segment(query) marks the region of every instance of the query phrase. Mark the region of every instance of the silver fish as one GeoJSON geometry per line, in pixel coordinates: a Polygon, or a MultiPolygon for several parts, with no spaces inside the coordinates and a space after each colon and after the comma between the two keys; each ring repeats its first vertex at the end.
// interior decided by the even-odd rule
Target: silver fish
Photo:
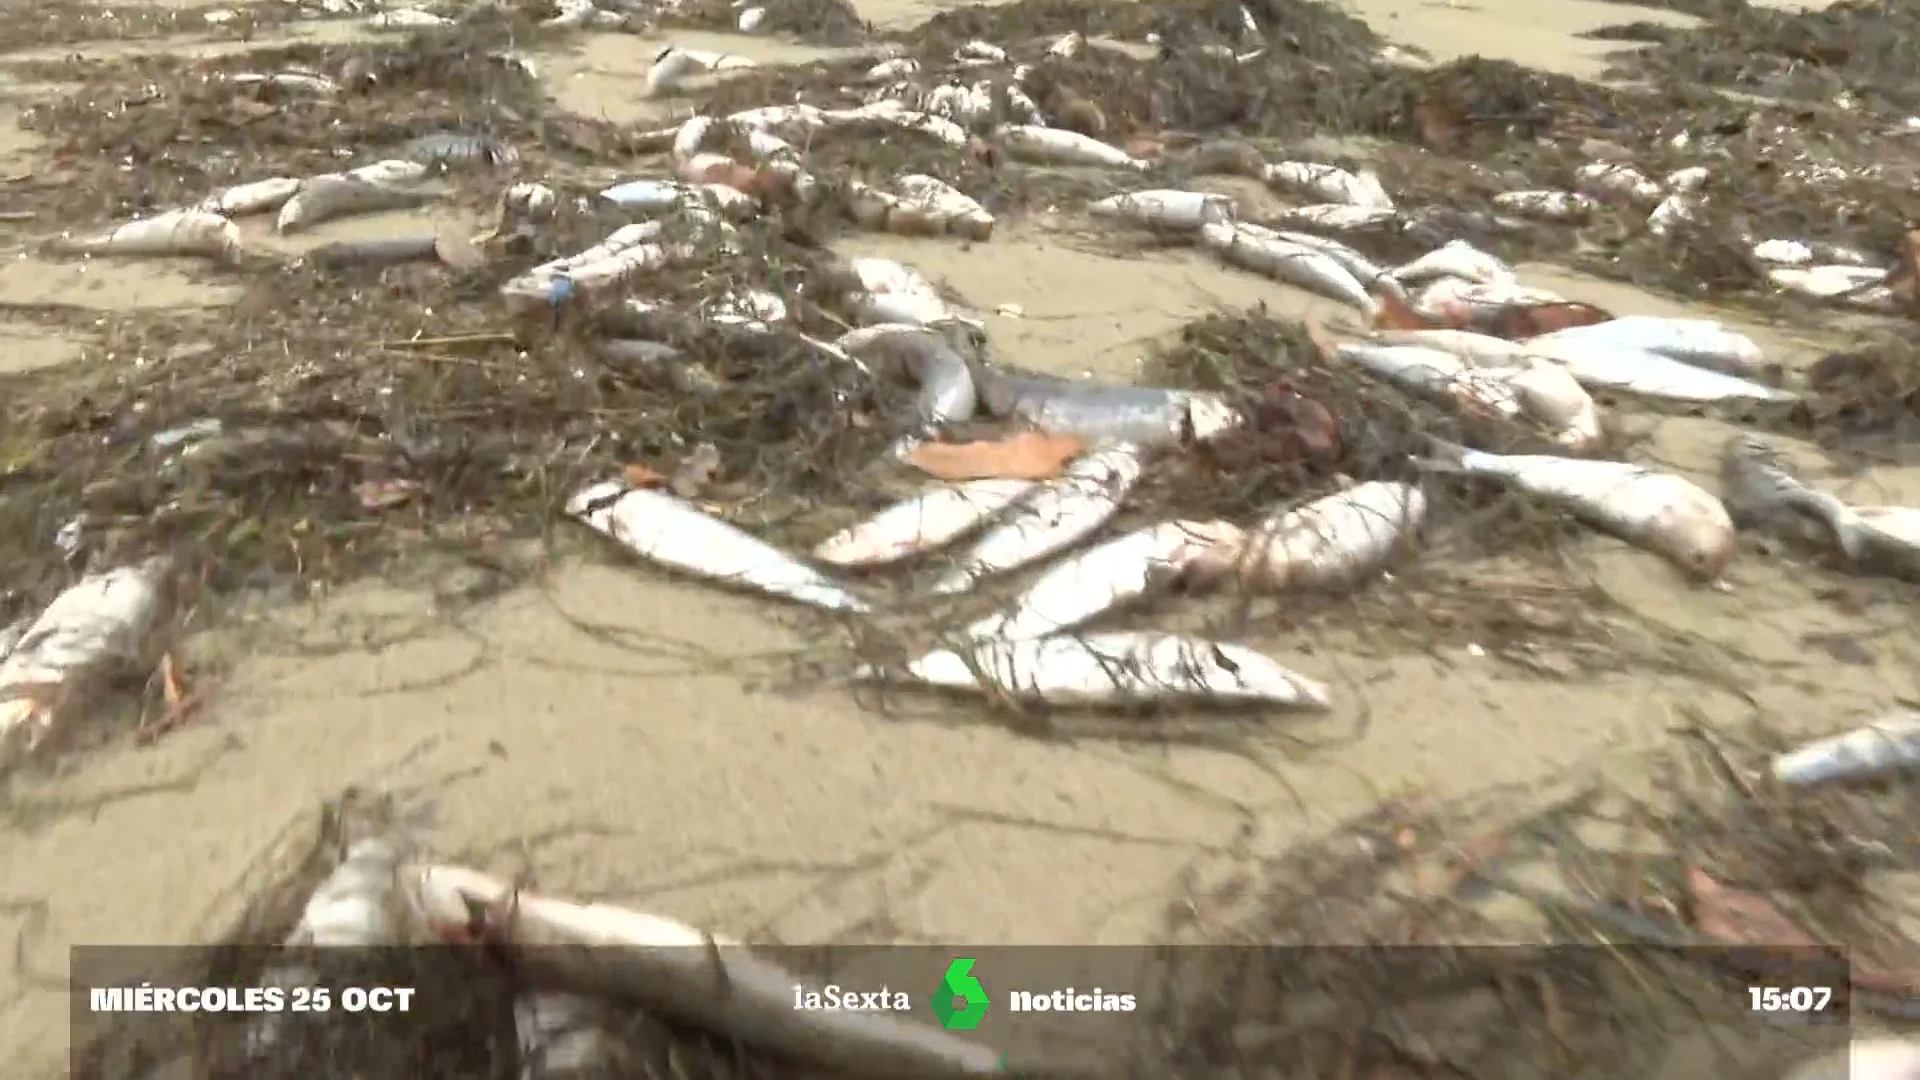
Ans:
{"type": "MultiPolygon", "coordinates": [[[[1246,647],[1157,633],[1118,632],[1019,640],[987,639],[963,650],[936,650],[909,664],[903,673],[911,680],[936,687],[1005,695],[1012,698],[1056,705],[1137,705],[1170,699],[1200,698],[1223,703],[1268,704],[1323,709],[1330,707],[1330,689],[1246,647]]],[[[861,672],[869,678],[885,677],[883,673],[870,669],[861,672]]]]}
{"type": "Polygon", "coordinates": [[[1902,710],[1841,734],[1817,739],[1773,758],[1772,773],[1779,782],[1794,787],[1811,787],[1826,784],[1864,781],[1920,766],[1920,711],[1902,710]]]}
{"type": "Polygon", "coordinates": [[[940,485],[898,502],[866,520],[841,531],[821,542],[811,553],[817,561],[845,567],[884,565],[938,549],[991,520],[1038,485],[1030,480],[990,478],[940,485]]]}
{"type": "Polygon", "coordinates": [[[696,576],[751,589],[829,610],[865,612],[869,605],[820,572],[743,531],[708,514],[689,503],[664,492],[630,488],[618,482],[602,482],[577,493],[568,502],[564,511],[641,557],[696,576]]]}
{"type": "Polygon", "coordinates": [[[1336,260],[1317,249],[1282,240],[1275,232],[1244,223],[1210,222],[1201,228],[1201,243],[1228,263],[1353,306],[1370,316],[1377,311],[1378,303],[1358,279],[1336,260]]]}
{"type": "Polygon", "coordinates": [[[1102,166],[1144,171],[1150,167],[1150,162],[1134,158],[1123,150],[1086,135],[1060,129],[1006,123],[995,130],[994,135],[1012,159],[1042,164],[1102,166]]]}
{"type": "Polygon", "coordinates": [[[1164,388],[1102,385],[1049,378],[1014,375],[984,361],[973,364],[974,382],[986,411],[995,417],[1018,420],[1050,433],[1076,435],[1092,440],[1121,440],[1149,446],[1184,444],[1195,440],[1206,441],[1240,424],[1243,418],[1218,394],[1164,388]]]}
{"type": "Polygon", "coordinates": [[[302,182],[299,188],[282,206],[276,224],[278,232],[290,233],[341,217],[414,207],[433,201],[437,196],[431,193],[396,187],[344,174],[328,174],[309,178],[302,182]]]}
{"type": "Polygon", "coordinates": [[[1403,283],[1414,284],[1450,277],[1483,284],[1505,283],[1515,280],[1515,273],[1504,262],[1462,240],[1454,240],[1393,270],[1391,276],[1403,283]]]}
{"type": "Polygon", "coordinates": [[[977,407],[976,387],[966,357],[957,351],[942,327],[891,323],[850,332],[835,343],[843,351],[862,360],[879,359],[912,377],[919,388],[914,414],[921,433],[930,432],[943,426],[972,418],[977,407]]]}
{"type": "Polygon", "coordinates": [[[1113,538],[1059,562],[1029,586],[1013,603],[1009,610],[976,622],[965,631],[968,637],[1020,639],[1044,637],[1071,629],[1103,613],[1177,581],[1186,570],[1198,563],[1211,563],[1216,567],[1231,567],[1245,543],[1245,533],[1226,521],[1180,521],[1156,524],[1113,538]]]}
{"type": "Polygon", "coordinates": [[[1154,189],[1113,196],[1091,203],[1086,209],[1091,216],[1123,220],[1152,228],[1170,231],[1195,231],[1208,221],[1232,219],[1236,212],[1236,203],[1228,196],[1213,193],[1181,190],[1154,189]]]}
{"type": "Polygon", "coordinates": [[[1254,529],[1241,563],[1243,575],[1254,584],[1268,588],[1343,589],[1380,570],[1412,541],[1429,509],[1425,495],[1415,486],[1373,480],[1272,517],[1254,529]]]}
{"type": "Polygon", "coordinates": [[[1448,352],[1474,366],[1506,366],[1519,363],[1529,354],[1524,343],[1458,329],[1415,329],[1411,330],[1379,330],[1370,335],[1369,340],[1387,345],[1416,345],[1448,352]]]}
{"type": "Polygon", "coordinates": [[[1766,368],[1764,353],[1750,337],[1728,329],[1715,320],[1650,316],[1623,316],[1605,322],[1568,328],[1530,339],[1527,346],[1567,341],[1594,341],[1650,351],[1682,362],[1739,377],[1752,377],[1766,368]]]}
{"type": "Polygon", "coordinates": [[[1734,552],[1734,527],[1722,502],[1683,477],[1620,462],[1537,455],[1501,455],[1435,441],[1436,456],[1423,462],[1427,467],[1498,478],[1542,500],[1561,506],[1587,523],[1661,555],[1691,576],[1707,582],[1722,575],[1734,552]]]}
{"type": "Polygon", "coordinates": [[[1415,393],[1451,402],[1475,412],[1513,418],[1522,414],[1521,404],[1511,388],[1498,374],[1470,366],[1451,353],[1415,345],[1381,345],[1358,342],[1339,345],[1336,353],[1337,359],[1354,365],[1415,393]]]}
{"type": "Polygon", "coordinates": [[[1276,229],[1272,235],[1281,240],[1319,251],[1340,265],[1365,287],[1386,289],[1402,300],[1406,300],[1406,293],[1400,282],[1390,275],[1386,269],[1364,254],[1340,241],[1303,232],[1276,229]]]}
{"type": "Polygon", "coordinates": [[[1804,484],[1786,470],[1776,449],[1759,437],[1747,433],[1730,439],[1723,455],[1722,480],[1736,522],[1763,527],[1810,542],[1834,544],[1856,570],[1920,580],[1920,509],[1895,506],[1856,506],[1804,484]]]}
{"type": "Polygon", "coordinates": [[[1672,400],[1702,402],[1745,400],[1785,402],[1798,399],[1795,393],[1690,364],[1653,351],[1590,338],[1571,337],[1548,340],[1549,335],[1527,342],[1531,352],[1564,365],[1582,385],[1672,400]]]}
{"type": "Polygon", "coordinates": [[[969,591],[981,578],[1022,567],[1071,546],[1101,527],[1114,515],[1142,472],[1141,447],[1121,442],[1092,452],[1071,463],[1060,476],[1046,483],[1011,510],[1009,517],[982,536],[961,559],[959,567],[933,584],[934,593],[948,595],[969,591]]]}

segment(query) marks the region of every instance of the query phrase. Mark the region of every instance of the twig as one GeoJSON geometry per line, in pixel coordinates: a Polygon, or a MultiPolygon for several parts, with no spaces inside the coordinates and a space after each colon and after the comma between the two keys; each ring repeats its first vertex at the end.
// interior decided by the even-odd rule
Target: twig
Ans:
{"type": "Polygon", "coordinates": [[[470,334],[385,341],[377,343],[378,348],[404,351],[459,346],[498,344],[516,344],[519,340],[512,332],[495,331],[470,334]]]}

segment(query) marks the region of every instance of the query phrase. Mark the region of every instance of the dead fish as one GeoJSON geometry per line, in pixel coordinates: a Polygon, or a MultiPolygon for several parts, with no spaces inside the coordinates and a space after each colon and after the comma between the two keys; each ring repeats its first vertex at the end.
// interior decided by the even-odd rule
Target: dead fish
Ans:
{"type": "Polygon", "coordinates": [[[1356,174],[1336,166],[1307,162],[1285,161],[1271,164],[1263,171],[1262,179],[1269,185],[1293,189],[1309,194],[1326,202],[1392,210],[1394,202],[1384,189],[1376,175],[1370,172],[1356,174]]]}
{"type": "Polygon", "coordinates": [[[1011,159],[1039,164],[1100,166],[1145,171],[1151,164],[1135,158],[1118,148],[1086,135],[1055,128],[1044,128],[1028,125],[1006,124],[994,130],[994,137],[1011,159]]]}
{"type": "Polygon", "coordinates": [[[1383,345],[1358,342],[1339,345],[1335,353],[1337,359],[1367,371],[1415,393],[1447,402],[1478,414],[1516,418],[1522,413],[1520,402],[1510,386],[1497,374],[1471,366],[1451,353],[1415,345],[1383,345]]]}
{"type": "Polygon", "coordinates": [[[888,366],[911,376],[920,389],[914,408],[918,432],[923,433],[972,418],[977,408],[977,391],[967,358],[955,349],[944,328],[906,324],[884,324],[853,331],[834,343],[843,352],[863,360],[873,358],[885,360],[888,366]]]}
{"type": "Polygon", "coordinates": [[[1591,525],[1660,555],[1700,582],[1719,579],[1734,554],[1734,526],[1722,502],[1683,477],[1621,462],[1536,455],[1500,455],[1435,440],[1435,456],[1416,462],[1427,468],[1496,478],[1566,510],[1591,525]]]}
{"type": "Polygon", "coordinates": [[[1768,271],[1769,280],[1780,289],[1817,300],[1838,302],[1869,310],[1883,310],[1892,306],[1893,298],[1885,283],[1890,273],[1884,268],[1843,265],[1817,265],[1804,267],[1776,267],[1768,271]]]}
{"type": "Polygon", "coordinates": [[[1390,560],[1404,550],[1418,532],[1429,506],[1426,497],[1416,486],[1372,480],[1274,516],[1253,529],[1238,564],[1243,578],[1255,586],[1272,589],[1345,589],[1382,570],[1390,560]]]}
{"type": "Polygon", "coordinates": [[[895,187],[909,203],[923,208],[942,224],[945,231],[978,242],[989,240],[995,225],[995,218],[980,203],[936,178],[921,174],[902,174],[894,178],[895,187]]]}
{"type": "Polygon", "coordinates": [[[1783,1080],[1913,1080],[1920,1075],[1920,1043],[1908,1038],[1884,1037],[1855,1039],[1846,1049],[1820,1056],[1796,1066],[1783,1080]]]}
{"type": "Polygon", "coordinates": [[[1514,308],[1563,302],[1564,298],[1552,291],[1523,285],[1513,280],[1476,281],[1448,275],[1440,277],[1419,292],[1412,305],[1421,316],[1447,326],[1462,328],[1480,325],[1514,308]]]}
{"type": "Polygon", "coordinates": [[[867,520],[843,530],[821,542],[811,553],[816,560],[840,567],[865,567],[889,564],[941,548],[984,525],[1037,486],[1034,481],[993,478],[939,485],[896,503],[867,520]]]}
{"type": "Polygon", "coordinates": [[[1597,204],[1591,197],[1575,192],[1549,189],[1514,191],[1495,195],[1492,200],[1496,207],[1509,213],[1550,221],[1576,222],[1583,221],[1591,215],[1597,204]]]}
{"type": "Polygon", "coordinates": [[[1289,208],[1278,215],[1273,223],[1301,228],[1314,228],[1338,232],[1346,232],[1371,230],[1395,221],[1400,215],[1393,207],[1367,206],[1333,203],[1289,208]]]}
{"type": "Polygon", "coordinates": [[[439,258],[439,238],[431,235],[410,237],[391,237],[333,242],[308,251],[302,258],[302,262],[319,267],[366,266],[387,266],[416,261],[427,261],[439,258]]]}
{"type": "Polygon", "coordinates": [[[1482,284],[1508,283],[1516,280],[1513,270],[1498,258],[1480,250],[1464,240],[1455,240],[1391,271],[1393,277],[1404,284],[1418,284],[1440,278],[1455,278],[1482,284]]]}
{"type": "Polygon", "coordinates": [[[710,580],[748,588],[827,610],[865,612],[868,604],[816,570],[743,531],[708,514],[688,502],[661,491],[633,488],[618,482],[604,482],[584,489],[569,500],[565,512],[645,559],[710,580]]]}
{"type": "Polygon", "coordinates": [[[225,217],[202,210],[175,210],[127,223],[105,233],[86,238],[61,238],[48,245],[55,252],[67,254],[145,256],[205,256],[231,260],[237,258],[242,250],[239,227],[225,217]]]}
{"type": "Polygon", "coordinates": [[[278,177],[231,186],[204,200],[198,209],[231,218],[278,210],[297,190],[301,182],[299,178],[278,177]]]}
{"type": "Polygon", "coordinates": [[[1370,316],[1378,307],[1377,302],[1360,281],[1340,263],[1319,250],[1283,240],[1270,230],[1244,223],[1210,222],[1201,228],[1201,243],[1228,263],[1353,306],[1370,316]]]}
{"type": "MultiPolygon", "coordinates": [[[[964,650],[936,650],[905,666],[905,678],[934,687],[1002,695],[1019,700],[1070,706],[1137,706],[1160,701],[1198,698],[1220,704],[1269,704],[1323,710],[1331,706],[1330,689],[1245,647],[1165,634],[1122,632],[1017,640],[983,639],[964,650]]],[[[868,679],[887,678],[887,673],[865,668],[859,673],[868,679]]]]}
{"type": "Polygon", "coordinates": [[[521,1065],[520,1080],[598,1080],[647,1072],[626,1037],[633,1021],[616,1006],[596,998],[569,992],[526,989],[514,996],[513,1012],[521,1065]]]}
{"type": "Polygon", "coordinates": [[[1895,506],[1856,506],[1801,482],[1787,470],[1776,448],[1758,436],[1743,434],[1730,439],[1723,454],[1722,481],[1737,521],[1793,534],[1802,540],[1822,541],[1836,545],[1853,569],[1920,580],[1920,509],[1895,506]]]}
{"type": "Polygon", "coordinates": [[[1598,404],[1570,371],[1552,360],[1528,356],[1519,367],[1506,369],[1500,376],[1513,391],[1524,413],[1547,430],[1557,445],[1577,453],[1592,449],[1603,441],[1605,433],[1598,404]]]}
{"type": "Polygon", "coordinates": [[[644,83],[643,97],[667,96],[681,90],[690,79],[703,74],[749,69],[758,66],[754,61],[737,55],[691,49],[670,45],[660,50],[649,67],[644,83]]]}
{"type": "Polygon", "coordinates": [[[972,638],[1032,639],[1058,634],[1159,589],[1173,586],[1189,569],[1199,568],[1203,577],[1232,567],[1247,539],[1243,531],[1229,522],[1179,520],[1149,526],[1106,541],[1057,563],[1028,587],[1006,611],[972,624],[964,633],[972,638]]]}
{"type": "Polygon", "coordinates": [[[243,73],[227,76],[227,81],[235,86],[252,88],[269,87],[277,91],[309,94],[318,97],[328,97],[336,94],[340,88],[333,80],[321,75],[309,72],[288,71],[275,73],[243,73]]]}
{"type": "Polygon", "coordinates": [[[1153,189],[1113,196],[1091,203],[1086,210],[1094,217],[1123,220],[1158,230],[1173,231],[1193,231],[1210,221],[1231,220],[1235,214],[1235,202],[1230,197],[1213,193],[1179,190],[1153,189]]]}
{"type": "Polygon", "coordinates": [[[1607,162],[1596,162],[1582,167],[1575,172],[1576,187],[1581,191],[1607,201],[1634,203],[1650,206],[1662,200],[1667,194],[1665,188],[1630,166],[1607,162]]]}
{"type": "Polygon", "coordinates": [[[1051,434],[1076,435],[1092,440],[1119,440],[1148,446],[1175,445],[1208,441],[1238,426],[1243,418],[1218,394],[1152,387],[1102,385],[1058,379],[1014,375],[983,361],[973,364],[974,382],[985,410],[995,417],[1018,420],[1051,434]]]}
{"type": "Polygon", "coordinates": [[[1920,711],[1902,710],[1841,734],[1821,738],[1774,757],[1772,764],[1774,778],[1787,786],[1803,788],[1828,784],[1870,781],[1920,765],[1920,711]]]}
{"type": "Polygon", "coordinates": [[[520,156],[512,145],[491,135],[460,132],[436,132],[415,139],[402,150],[400,159],[433,167],[508,166],[519,162],[520,156]]]}
{"type": "Polygon", "coordinates": [[[1745,400],[1760,401],[1793,401],[1797,394],[1687,363],[1656,352],[1592,338],[1558,337],[1558,333],[1530,338],[1526,343],[1532,353],[1564,365],[1582,385],[1680,401],[1708,402],[1745,400]]]}
{"type": "Polygon", "coordinates": [[[1376,289],[1387,290],[1404,301],[1405,292],[1400,282],[1388,274],[1387,270],[1359,251],[1338,240],[1298,231],[1274,230],[1273,235],[1280,240],[1316,250],[1336,262],[1366,288],[1370,293],[1376,289]]]}
{"type": "Polygon", "coordinates": [[[1506,366],[1520,363],[1528,354],[1523,343],[1461,329],[1436,328],[1432,329],[1397,329],[1375,330],[1368,339],[1383,345],[1414,345],[1448,352],[1474,366],[1506,366]]]}
{"type": "Polygon", "coordinates": [[[343,174],[326,174],[306,179],[283,206],[276,222],[277,232],[289,233],[313,227],[321,223],[343,217],[419,206],[434,200],[435,196],[343,174]]]}
{"type": "Polygon", "coordinates": [[[934,285],[915,269],[892,260],[862,257],[851,260],[848,268],[861,286],[860,295],[856,298],[862,323],[893,323],[926,324],[953,318],[955,314],[934,285]]]}
{"type": "Polygon", "coordinates": [[[1686,193],[1676,193],[1669,196],[1657,205],[1647,218],[1648,231],[1655,236],[1665,236],[1681,226],[1697,223],[1705,201],[1699,196],[1686,193]]]}
{"type": "Polygon", "coordinates": [[[1084,455],[1010,509],[1009,515],[972,545],[956,569],[935,582],[931,591],[944,596],[966,592],[984,577],[1016,569],[1059,552],[1091,534],[1109,521],[1139,478],[1142,468],[1140,447],[1121,442],[1084,455]]]}
{"type": "Polygon", "coordinates": [[[1631,315],[1585,326],[1573,327],[1527,340],[1528,347],[1571,340],[1606,342],[1660,354],[1686,363],[1746,379],[1760,373],[1766,367],[1763,351],[1752,339],[1709,319],[1631,315]]]}
{"type": "Polygon", "coordinates": [[[11,762],[37,748],[44,740],[63,734],[107,682],[137,670],[153,657],[155,631],[166,605],[169,562],[159,558],[86,576],[54,597],[23,634],[0,666],[0,760],[11,762]]]}

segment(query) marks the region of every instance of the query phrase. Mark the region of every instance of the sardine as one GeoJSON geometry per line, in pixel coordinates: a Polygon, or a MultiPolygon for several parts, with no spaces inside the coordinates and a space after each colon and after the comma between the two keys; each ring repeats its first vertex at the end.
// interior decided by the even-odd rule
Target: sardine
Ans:
{"type": "Polygon", "coordinates": [[[298,178],[276,177],[231,186],[206,199],[199,205],[199,209],[231,218],[278,210],[298,189],[302,181],[298,178]]]}
{"type": "Polygon", "coordinates": [[[974,382],[985,410],[995,417],[1018,420],[1049,433],[1078,435],[1091,440],[1119,440],[1148,446],[1173,445],[1209,440],[1239,425],[1244,419],[1219,394],[1151,387],[1114,386],[1011,374],[986,361],[973,364],[974,382]]]}
{"type": "Polygon", "coordinates": [[[1530,352],[1564,365],[1584,386],[1681,401],[1706,402],[1749,400],[1785,402],[1798,399],[1795,393],[1690,364],[1653,351],[1594,339],[1545,335],[1526,342],[1530,352]]]}
{"type": "Polygon", "coordinates": [[[1516,280],[1513,270],[1498,258],[1480,250],[1464,240],[1454,240],[1391,271],[1392,277],[1406,284],[1417,284],[1445,277],[1457,278],[1481,284],[1507,283],[1516,280]]]}
{"type": "Polygon", "coordinates": [[[1112,196],[1092,203],[1087,207],[1088,213],[1096,217],[1122,220],[1164,231],[1192,231],[1211,221],[1231,220],[1237,211],[1233,198],[1215,193],[1180,190],[1153,189],[1112,196]]]}
{"type": "Polygon", "coordinates": [[[1123,150],[1086,135],[1061,129],[1008,124],[995,129],[994,136],[1011,159],[1039,164],[1097,166],[1145,171],[1151,163],[1134,158],[1123,150]]]}
{"type": "Polygon", "coordinates": [[[1346,589],[1379,572],[1412,542],[1423,522],[1429,505],[1420,489],[1406,484],[1370,481],[1274,516],[1253,529],[1239,565],[1244,578],[1254,586],[1272,589],[1346,589]]]}
{"type": "Polygon", "coordinates": [[[1059,477],[1045,483],[1010,510],[1007,518],[984,534],[960,560],[957,568],[934,583],[933,593],[947,595],[965,592],[986,576],[1017,569],[1060,551],[1085,538],[1109,521],[1139,478],[1142,468],[1141,449],[1133,444],[1120,443],[1091,452],[1070,464],[1059,477]]]}
{"type": "Polygon", "coordinates": [[[1767,528],[1803,540],[1835,545],[1851,566],[1858,571],[1920,580],[1920,509],[1895,506],[1856,506],[1799,481],[1786,469],[1776,448],[1756,435],[1744,434],[1730,438],[1723,454],[1722,470],[1723,490],[1736,524],[1767,528]]]}
{"type": "Polygon", "coordinates": [[[1520,416],[1522,407],[1511,387],[1496,373],[1471,366],[1451,353],[1416,345],[1385,345],[1358,342],[1339,345],[1336,358],[1367,371],[1412,392],[1451,403],[1475,413],[1513,418],[1520,416]]]}
{"type": "Polygon", "coordinates": [[[1244,531],[1226,521],[1178,521],[1153,525],[1113,538],[1059,562],[1031,584],[1006,611],[976,622],[964,632],[971,638],[1038,639],[1071,629],[1103,613],[1178,582],[1189,568],[1200,567],[1202,578],[1234,565],[1247,539],[1244,531]]]}
{"type": "Polygon", "coordinates": [[[1362,283],[1337,261],[1318,250],[1282,240],[1272,231],[1242,223],[1212,222],[1201,227],[1201,242],[1228,263],[1350,305],[1371,316],[1378,309],[1378,303],[1362,283]]]}
{"type": "Polygon", "coordinates": [[[242,250],[239,227],[225,217],[202,210],[175,210],[126,223],[105,233],[83,238],[61,238],[50,243],[50,250],[67,254],[146,256],[201,256],[231,260],[237,258],[242,250]]]}
{"type": "MultiPolygon", "coordinates": [[[[1137,706],[1158,701],[1199,698],[1223,704],[1270,704],[1323,710],[1331,706],[1330,688],[1289,670],[1245,646],[1156,633],[1120,632],[1017,640],[985,639],[963,650],[937,650],[909,663],[902,674],[909,680],[941,688],[1003,695],[1020,700],[1068,706],[1137,706]]],[[[859,673],[870,679],[887,677],[887,673],[867,668],[859,673]]]]}
{"type": "Polygon", "coordinates": [[[1631,315],[1583,326],[1572,327],[1528,340],[1528,348],[1570,340],[1603,342],[1653,352],[1693,365],[1748,379],[1765,369],[1765,358],[1760,346],[1750,338],[1709,319],[1631,315]]]}
{"type": "Polygon", "coordinates": [[[1038,486],[1030,480],[988,478],[937,486],[896,503],[868,519],[832,535],[813,549],[812,556],[820,562],[843,567],[868,567],[888,564],[939,549],[984,525],[1038,486]]]}
{"type": "Polygon", "coordinates": [[[1850,783],[1877,779],[1888,774],[1920,766],[1920,711],[1903,710],[1841,734],[1821,738],[1774,757],[1772,764],[1773,777],[1787,786],[1804,788],[1834,783],[1850,783]]]}
{"type": "Polygon", "coordinates": [[[1502,455],[1458,446],[1435,439],[1435,456],[1419,462],[1429,468],[1497,478],[1541,500],[1563,507],[1588,524],[1661,555],[1691,577],[1705,582],[1720,578],[1735,552],[1734,527],[1721,501],[1681,476],[1620,462],[1537,455],[1502,455]]]}
{"type": "Polygon", "coordinates": [[[432,201],[437,197],[430,193],[406,189],[342,174],[324,174],[304,180],[298,190],[282,207],[276,223],[278,232],[289,233],[313,227],[324,222],[347,216],[416,207],[432,201]]]}
{"type": "Polygon", "coordinates": [[[870,606],[836,582],[772,546],[674,496],[655,490],[630,488],[618,482],[603,482],[587,488],[570,498],[564,511],[641,557],[696,576],[751,589],[828,610],[865,612],[870,606]]]}

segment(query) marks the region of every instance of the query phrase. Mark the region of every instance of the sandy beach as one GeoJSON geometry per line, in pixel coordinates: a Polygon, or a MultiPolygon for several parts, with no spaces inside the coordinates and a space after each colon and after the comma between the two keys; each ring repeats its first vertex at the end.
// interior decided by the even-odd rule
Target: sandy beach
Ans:
{"type": "MultiPolygon", "coordinates": [[[[751,940],[1138,944],[1162,939],[1170,906],[1250,857],[1308,835],[1386,796],[1461,792],[1583,768],[1631,769],[1636,752],[1665,740],[1682,713],[1730,723],[1760,710],[1789,727],[1823,728],[1920,691],[1903,657],[1912,626],[1870,602],[1845,610],[1823,599],[1836,587],[1865,598],[1872,587],[1753,558],[1736,563],[1727,592],[1687,588],[1656,560],[1599,537],[1588,541],[1600,585],[1640,619],[1725,646],[1724,685],[1744,688],[1751,702],[1679,675],[1552,681],[1459,650],[1419,655],[1352,633],[1321,637],[1292,659],[1339,692],[1331,716],[1279,721],[1271,741],[1237,752],[1099,739],[1041,741],[999,725],[879,715],[839,688],[784,689],[777,657],[805,645],[767,606],[610,560],[553,566],[546,582],[451,615],[424,589],[365,584],[300,605],[269,607],[209,633],[199,649],[233,665],[203,718],[150,747],[120,742],[69,768],[14,784],[0,831],[0,926],[19,936],[22,969],[0,976],[0,1036],[20,1077],[55,1069],[66,1052],[65,962],[70,944],[195,942],[233,913],[248,869],[289,823],[353,782],[431,791],[437,847],[560,893],[618,899],[751,940]],[[1872,642],[1879,663],[1843,665],[1806,644],[1822,633],[1872,642]]],[[[1146,345],[1206,311],[1263,304],[1280,313],[1331,312],[1330,303],[1173,250],[1122,259],[1076,248],[1061,222],[1042,212],[976,246],[878,236],[852,250],[907,260],[988,313],[994,342],[1011,362],[1052,373],[1134,379],[1146,345]]],[[[1445,59],[1476,52],[1592,78],[1608,44],[1574,37],[1600,24],[1684,17],[1587,0],[1363,0],[1354,9],[1382,34],[1445,59]]],[[[575,49],[541,57],[552,95],[570,111],[627,122],[653,116],[638,90],[648,58],[667,39],[770,61],[809,55],[810,47],[750,36],[581,34],[575,49]]],[[[102,312],[220,306],[233,294],[160,264],[50,263],[24,254],[0,262],[0,306],[66,303],[102,312]]],[[[1711,419],[1637,417],[1651,437],[1642,454],[1709,479],[1729,427],[1711,419]]],[[[0,52],[0,175],[45,167],[44,146],[12,121],[53,89],[12,78],[19,55],[0,52]]],[[[0,364],[23,369],[66,363],[94,344],[0,312],[0,364]]],[[[1676,302],[1545,266],[1521,266],[1522,279],[1625,313],[1691,313],[1676,302]]],[[[1861,499],[1920,506],[1920,467],[1836,477],[1810,453],[1795,453],[1809,475],[1861,499]]],[[[1827,339],[1718,312],[1790,369],[1816,360],[1827,339]]],[[[938,8],[922,0],[867,0],[861,14],[882,27],[912,24],[938,8]]],[[[299,242],[312,245],[382,226],[366,218],[324,227],[299,242]]],[[[314,22],[298,30],[321,41],[339,28],[314,22]]],[[[1243,200],[1270,196],[1227,184],[1243,200]]]]}

